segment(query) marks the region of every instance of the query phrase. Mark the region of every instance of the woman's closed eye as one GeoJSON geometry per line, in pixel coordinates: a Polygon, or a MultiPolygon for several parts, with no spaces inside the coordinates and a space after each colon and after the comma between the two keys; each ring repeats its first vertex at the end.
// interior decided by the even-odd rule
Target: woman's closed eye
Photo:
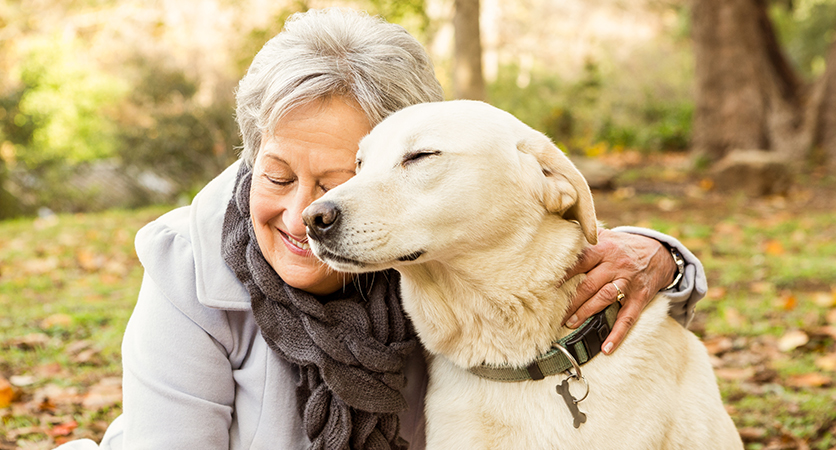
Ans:
{"type": "Polygon", "coordinates": [[[294,182],[296,178],[287,178],[275,177],[268,175],[265,174],[264,177],[273,184],[279,186],[288,186],[294,182]]]}

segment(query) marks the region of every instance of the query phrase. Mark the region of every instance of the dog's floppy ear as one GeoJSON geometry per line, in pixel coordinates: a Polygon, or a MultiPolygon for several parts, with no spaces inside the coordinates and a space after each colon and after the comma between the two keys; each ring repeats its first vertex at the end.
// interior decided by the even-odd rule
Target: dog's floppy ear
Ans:
{"type": "Polygon", "coordinates": [[[566,220],[574,220],[578,222],[587,241],[593,245],[597,243],[597,223],[591,191],[585,179],[576,167],[562,151],[553,144],[549,138],[538,132],[529,135],[517,143],[517,149],[523,153],[532,155],[538,162],[546,180],[543,196],[543,202],[549,212],[562,215],[566,220]]]}

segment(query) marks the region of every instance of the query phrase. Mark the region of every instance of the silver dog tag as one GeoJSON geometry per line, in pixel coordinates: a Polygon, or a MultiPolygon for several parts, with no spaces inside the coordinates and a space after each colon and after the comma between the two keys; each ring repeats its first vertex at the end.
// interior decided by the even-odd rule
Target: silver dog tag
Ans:
{"type": "Polygon", "coordinates": [[[576,429],[580,427],[581,424],[586,422],[587,419],[586,414],[581,411],[578,406],[578,402],[572,395],[569,390],[569,377],[560,384],[556,386],[556,392],[562,396],[574,419],[573,425],[576,429]]]}

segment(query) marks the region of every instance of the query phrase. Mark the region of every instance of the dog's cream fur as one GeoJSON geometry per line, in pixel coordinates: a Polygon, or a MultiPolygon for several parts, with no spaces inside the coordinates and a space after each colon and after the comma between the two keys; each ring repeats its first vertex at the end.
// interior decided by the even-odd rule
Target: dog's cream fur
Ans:
{"type": "MultiPolygon", "coordinates": [[[[360,144],[358,174],[311,205],[305,212],[306,222],[325,211],[339,210],[339,217],[326,232],[308,234],[315,253],[336,270],[352,272],[374,271],[393,267],[400,272],[403,304],[430,356],[430,384],[427,395],[427,449],[742,449],[740,438],[723,406],[706,351],[696,337],[668,316],[668,301],[662,294],[652,301],[614,354],[595,358],[581,367],[591,392],[579,405],[588,421],[575,430],[571,413],[554,387],[567,377],[561,374],[538,381],[503,383],[484,380],[469,373],[466,368],[483,363],[524,366],[572,330],[560,326],[571,296],[581,278],[577,276],[557,289],[557,284],[585,246],[598,240],[591,192],[581,174],[549,139],[502,111],[479,102],[457,101],[416,105],[394,114],[377,126],[360,144]]],[[[572,392],[582,396],[583,385],[573,381],[572,392]]]]}

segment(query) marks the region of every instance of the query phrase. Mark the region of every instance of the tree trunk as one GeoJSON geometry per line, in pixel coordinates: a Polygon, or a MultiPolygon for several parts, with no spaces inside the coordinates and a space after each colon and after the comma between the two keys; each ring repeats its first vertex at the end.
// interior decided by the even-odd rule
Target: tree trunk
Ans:
{"type": "Polygon", "coordinates": [[[818,150],[817,155],[829,165],[832,172],[836,172],[836,41],[830,47],[826,60],[826,69],[822,79],[819,82],[821,99],[819,108],[816,112],[818,116],[818,120],[815,138],[815,142],[818,150]]]}
{"type": "Polygon", "coordinates": [[[482,67],[482,49],[480,36],[479,13],[479,0],[455,0],[454,26],[455,32],[454,94],[456,98],[463,99],[484,100],[486,96],[482,67]]]}
{"type": "Polygon", "coordinates": [[[766,0],[692,0],[692,28],[695,58],[695,108],[692,147],[697,155],[716,161],[734,150],[765,150],[773,152],[796,167],[806,162],[815,146],[822,149],[821,154],[836,158],[836,51],[831,48],[826,74],[815,83],[804,83],[792,66],[781,48],[767,13],[766,0]]]}

